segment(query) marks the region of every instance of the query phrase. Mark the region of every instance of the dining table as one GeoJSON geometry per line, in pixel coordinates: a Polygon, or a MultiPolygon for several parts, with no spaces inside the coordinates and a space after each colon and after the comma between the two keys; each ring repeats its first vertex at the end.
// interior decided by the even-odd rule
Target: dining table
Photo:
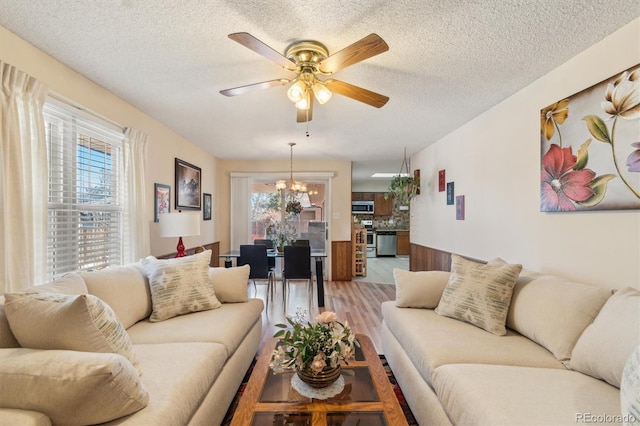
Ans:
{"type": "MultiPolygon", "coordinates": [[[[315,260],[317,296],[318,303],[318,307],[325,307],[324,294],[324,281],[323,272],[324,260],[327,256],[326,250],[311,248],[310,253],[311,258],[315,260]]],[[[233,266],[233,259],[236,259],[240,257],[240,249],[235,249],[219,255],[219,258],[225,258],[224,264],[225,268],[229,268],[233,266]]],[[[276,258],[284,258],[284,252],[277,251],[276,249],[267,249],[267,257],[276,258]]]]}

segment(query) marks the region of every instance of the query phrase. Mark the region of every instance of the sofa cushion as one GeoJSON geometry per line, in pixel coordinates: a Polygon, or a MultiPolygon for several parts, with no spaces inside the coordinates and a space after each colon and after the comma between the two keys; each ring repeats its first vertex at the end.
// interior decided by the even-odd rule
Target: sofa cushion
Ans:
{"type": "Polygon", "coordinates": [[[31,410],[46,414],[54,424],[81,425],[101,423],[115,419],[142,409],[147,404],[149,395],[133,366],[121,355],[110,353],[95,353],[76,351],[54,350],[42,350],[18,348],[0,350],[0,406],[4,407],[31,410]]]}
{"type": "Polygon", "coordinates": [[[247,284],[249,279],[250,269],[250,265],[242,265],[244,266],[227,268],[219,267],[209,268],[209,275],[213,283],[217,295],[222,303],[238,303],[247,302],[248,298],[247,284]]]}
{"type": "Polygon", "coordinates": [[[107,303],[113,309],[125,328],[129,327],[138,321],[147,318],[151,313],[151,298],[148,280],[143,267],[140,263],[130,265],[110,267],[102,270],[80,273],[86,284],[89,293],[98,297],[107,303]]]}
{"type": "Polygon", "coordinates": [[[211,250],[207,250],[201,253],[186,257],[160,260],[152,256],[145,258],[142,263],[148,276],[152,300],[152,313],[148,320],[152,322],[162,321],[176,316],[194,312],[220,308],[220,303],[216,296],[215,291],[208,274],[211,250]]]}
{"type": "Polygon", "coordinates": [[[219,309],[199,312],[177,317],[158,323],[152,323],[147,320],[141,321],[127,330],[134,344],[153,343],[186,342],[213,342],[221,344],[225,347],[227,356],[231,356],[242,342],[245,336],[257,321],[261,321],[261,315],[264,305],[261,299],[249,299],[248,303],[236,304],[225,304],[219,309]]]}
{"type": "Polygon", "coordinates": [[[137,369],[138,363],[129,336],[111,308],[97,297],[89,294],[77,295],[65,295],[57,293],[7,293],[5,309],[11,329],[22,347],[38,349],[64,349],[91,352],[112,352],[125,356],[137,369]]]}
{"type": "MultiPolygon", "coordinates": [[[[194,414],[201,404],[203,399],[220,374],[226,362],[225,348],[221,345],[213,343],[189,343],[142,344],[134,346],[143,371],[145,385],[149,393],[149,402],[146,408],[122,419],[116,420],[106,424],[113,425],[124,423],[135,425],[189,425],[194,414]]],[[[228,389],[227,392],[235,392],[237,389],[228,389]]]]}
{"type": "MultiPolygon", "coordinates": [[[[40,285],[27,288],[24,292],[47,292],[67,294],[80,294],[87,293],[88,291],[84,281],[78,274],[73,273],[62,277],[53,282],[44,285],[40,285]]],[[[4,309],[4,305],[0,303],[0,348],[16,347],[20,346],[17,340],[11,331],[4,309]]]]}
{"type": "Polygon", "coordinates": [[[470,323],[496,335],[506,335],[505,324],[514,285],[522,268],[522,265],[489,265],[471,261],[453,253],[452,258],[451,274],[435,312],[439,314],[470,323]]]}
{"type": "Polygon", "coordinates": [[[534,366],[565,369],[562,363],[555,359],[547,350],[528,339],[510,330],[503,336],[493,335],[464,322],[436,314],[432,309],[396,308],[394,301],[382,302],[382,313],[386,324],[426,382],[431,384],[431,374],[434,369],[444,364],[475,363],[534,366]]]}
{"type": "Polygon", "coordinates": [[[610,416],[615,419],[620,417],[619,393],[617,388],[583,374],[567,370],[509,366],[460,364],[462,365],[446,365],[436,369],[433,376],[434,388],[452,423],[462,425],[570,425],[590,423],[613,423],[614,421],[597,421],[595,416],[610,416]]]}
{"type": "Polygon", "coordinates": [[[448,282],[450,273],[443,271],[410,271],[394,268],[393,273],[396,290],[396,306],[400,307],[417,308],[435,308],[439,303],[442,293],[448,282]]]}
{"type": "Polygon", "coordinates": [[[587,327],[578,340],[573,350],[570,364],[570,368],[603,380],[619,388],[624,367],[632,352],[640,343],[640,291],[633,288],[625,288],[618,291],[611,296],[604,305],[592,324],[587,327]]]}
{"type": "Polygon", "coordinates": [[[28,426],[52,426],[51,420],[47,415],[40,412],[28,410],[17,409],[1,408],[0,411],[0,424],[5,425],[28,426]]]}
{"type": "Polygon", "coordinates": [[[640,345],[634,349],[624,368],[620,388],[621,413],[630,425],[634,422],[630,419],[640,422],[640,345]]]}
{"type": "Polygon", "coordinates": [[[511,304],[507,318],[507,326],[545,347],[554,354],[557,359],[568,364],[573,349],[578,339],[587,326],[593,321],[603,305],[611,295],[611,291],[606,289],[573,282],[557,277],[524,270],[521,274],[514,288],[511,304]]]}

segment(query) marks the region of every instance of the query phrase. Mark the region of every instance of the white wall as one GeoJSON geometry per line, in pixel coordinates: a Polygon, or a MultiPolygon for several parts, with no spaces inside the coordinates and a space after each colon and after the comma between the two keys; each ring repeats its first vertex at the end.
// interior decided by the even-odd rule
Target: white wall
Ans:
{"type": "Polygon", "coordinates": [[[525,268],[559,275],[583,282],[617,288],[628,286],[640,287],[640,210],[557,213],[543,213],[539,211],[540,185],[540,109],[565,97],[570,96],[640,62],[640,17],[483,114],[412,157],[412,168],[421,169],[422,193],[412,202],[411,233],[412,243],[487,260],[499,256],[510,262],[523,264],[525,268]],[[456,221],[455,206],[447,206],[445,192],[438,192],[437,172],[445,168],[447,181],[455,181],[455,195],[466,195],[466,220],[456,221]]]}
{"type": "MultiPolygon", "coordinates": [[[[0,26],[0,58],[5,62],[15,66],[44,83],[49,89],[66,98],[125,127],[134,127],[150,135],[148,159],[148,177],[146,187],[148,191],[148,204],[147,217],[149,218],[151,254],[156,255],[171,253],[176,251],[177,239],[159,237],[158,224],[153,222],[153,205],[154,183],[169,184],[172,190],[172,200],[171,211],[174,211],[175,188],[174,183],[174,158],[176,157],[202,168],[202,190],[206,193],[212,193],[215,200],[216,174],[216,159],[211,155],[144,113],[35,47],[4,28],[0,26]]],[[[201,222],[201,235],[197,237],[184,237],[184,243],[187,248],[216,241],[214,225],[216,221],[215,212],[212,212],[212,221],[201,222]]]]}

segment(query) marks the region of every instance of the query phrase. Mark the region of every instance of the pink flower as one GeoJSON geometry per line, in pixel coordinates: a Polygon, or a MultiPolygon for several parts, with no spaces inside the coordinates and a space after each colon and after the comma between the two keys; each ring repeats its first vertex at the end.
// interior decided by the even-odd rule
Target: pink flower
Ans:
{"type": "Polygon", "coordinates": [[[572,202],[583,202],[593,196],[594,192],[588,185],[595,177],[595,173],[589,169],[574,170],[577,159],[572,153],[571,147],[561,148],[553,143],[542,159],[541,184],[541,211],[572,211],[577,209],[572,202]]]}
{"type": "Polygon", "coordinates": [[[636,142],[631,144],[634,147],[639,148],[634,151],[628,156],[626,164],[630,172],[640,172],[640,142],[636,142]]]}
{"type": "Polygon", "coordinates": [[[325,358],[325,354],[321,352],[320,351],[314,358],[310,366],[311,370],[316,373],[320,373],[324,368],[326,365],[325,358]]]}
{"type": "Polygon", "coordinates": [[[326,311],[319,314],[316,318],[316,322],[321,323],[328,323],[333,322],[337,320],[337,316],[335,312],[330,311],[326,311]]]}

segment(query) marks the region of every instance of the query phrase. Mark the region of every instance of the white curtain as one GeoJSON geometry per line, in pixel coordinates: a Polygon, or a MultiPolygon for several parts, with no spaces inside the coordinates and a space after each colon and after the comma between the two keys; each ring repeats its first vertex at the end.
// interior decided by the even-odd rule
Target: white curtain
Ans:
{"type": "Polygon", "coordinates": [[[125,133],[125,138],[123,142],[125,192],[125,214],[123,242],[124,246],[124,263],[136,262],[150,253],[150,241],[149,222],[147,214],[147,202],[149,191],[145,190],[146,180],[146,167],[148,135],[143,132],[133,128],[128,128],[125,133]]]}
{"type": "Polygon", "coordinates": [[[29,286],[41,283],[44,279],[46,268],[47,173],[47,153],[44,124],[42,110],[48,90],[43,84],[12,66],[0,61],[0,81],[2,85],[0,95],[0,293],[19,290],[29,286]]]}
{"type": "Polygon", "coordinates": [[[238,249],[241,244],[251,244],[250,215],[250,205],[251,183],[251,178],[242,176],[237,176],[231,173],[231,197],[230,202],[231,206],[230,235],[230,250],[238,249]]]}

